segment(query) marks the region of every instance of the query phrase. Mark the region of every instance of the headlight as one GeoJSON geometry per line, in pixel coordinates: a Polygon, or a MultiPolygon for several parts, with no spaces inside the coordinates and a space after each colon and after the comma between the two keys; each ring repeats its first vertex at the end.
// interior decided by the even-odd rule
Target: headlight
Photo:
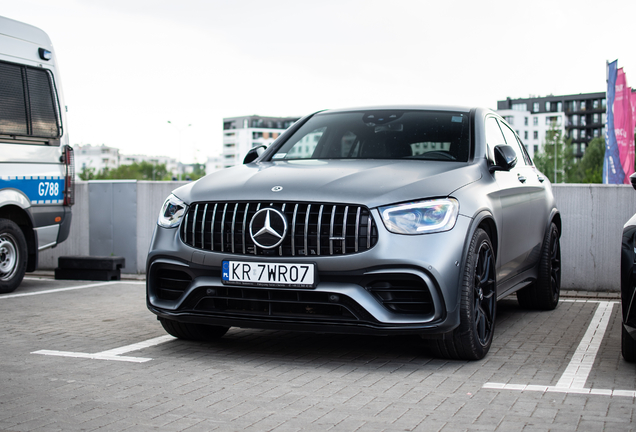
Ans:
{"type": "Polygon", "coordinates": [[[446,198],[382,207],[380,207],[380,211],[385,227],[391,232],[398,234],[422,234],[440,232],[449,230],[453,228],[457,219],[459,208],[459,204],[457,200],[452,198],[446,198]]]}
{"type": "Polygon", "coordinates": [[[172,193],[166,200],[163,205],[157,222],[160,226],[168,228],[178,226],[185,213],[186,207],[185,203],[174,195],[172,193]]]}

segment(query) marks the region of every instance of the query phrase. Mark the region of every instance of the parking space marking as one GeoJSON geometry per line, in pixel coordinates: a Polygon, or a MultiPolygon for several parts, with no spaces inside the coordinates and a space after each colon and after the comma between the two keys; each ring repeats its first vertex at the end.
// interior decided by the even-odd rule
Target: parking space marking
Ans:
{"type": "Polygon", "coordinates": [[[71,287],[52,289],[26,293],[10,294],[4,295],[0,295],[0,300],[4,299],[21,297],[30,296],[53,293],[75,290],[90,288],[101,286],[117,284],[125,283],[126,284],[145,284],[145,282],[135,281],[109,281],[107,282],[101,282],[88,284],[71,287]]]}
{"type": "Polygon", "coordinates": [[[123,356],[121,355],[129,352],[135,351],[165,343],[177,339],[172,336],[165,335],[137,343],[114,349],[108,350],[93,354],[87,353],[69,352],[49,350],[41,350],[30,353],[35,354],[57,356],[79,358],[85,358],[99,360],[105,360],[122,361],[140,363],[146,362],[152,360],[152,358],[134,357],[123,356]]]}
{"type": "Polygon", "coordinates": [[[487,382],[482,388],[499,390],[530,391],[568,393],[614,396],[636,397],[636,391],[628,390],[594,389],[584,387],[594,364],[595,359],[600,347],[611,316],[613,307],[616,301],[591,301],[586,300],[582,302],[598,302],[598,306],[588,328],[570,362],[559,380],[555,386],[549,386],[522,384],[511,384],[487,382]]]}

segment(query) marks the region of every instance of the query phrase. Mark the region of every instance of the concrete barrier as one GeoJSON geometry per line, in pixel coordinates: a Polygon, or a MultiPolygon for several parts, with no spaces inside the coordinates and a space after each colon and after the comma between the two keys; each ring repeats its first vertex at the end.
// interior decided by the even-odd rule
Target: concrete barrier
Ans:
{"type": "MultiPolygon", "coordinates": [[[[76,183],[76,204],[73,208],[73,219],[69,239],[55,248],[43,251],[40,255],[40,269],[55,269],[58,256],[87,255],[113,255],[126,257],[126,266],[121,273],[136,273],[141,274],[145,272],[146,256],[160,207],[171,191],[186,182],[106,181],[91,181],[76,183]]],[[[636,212],[636,192],[628,185],[601,185],[559,184],[552,187],[563,219],[562,248],[562,288],[592,291],[618,291],[620,287],[620,245],[623,224],[636,212]]]]}

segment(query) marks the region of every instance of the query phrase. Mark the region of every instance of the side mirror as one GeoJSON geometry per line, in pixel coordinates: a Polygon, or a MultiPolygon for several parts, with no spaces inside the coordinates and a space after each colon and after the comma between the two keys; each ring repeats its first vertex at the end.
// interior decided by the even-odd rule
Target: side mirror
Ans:
{"type": "Polygon", "coordinates": [[[265,150],[267,147],[263,145],[260,145],[249,150],[246,155],[243,161],[243,164],[247,164],[252,162],[262,155],[265,150]]]}
{"type": "Polygon", "coordinates": [[[630,181],[633,188],[636,189],[636,172],[630,175],[630,181]]]}
{"type": "Polygon", "coordinates": [[[513,147],[506,145],[498,145],[494,148],[495,160],[495,164],[489,167],[490,172],[498,171],[509,171],[516,166],[517,162],[517,155],[513,147]]]}

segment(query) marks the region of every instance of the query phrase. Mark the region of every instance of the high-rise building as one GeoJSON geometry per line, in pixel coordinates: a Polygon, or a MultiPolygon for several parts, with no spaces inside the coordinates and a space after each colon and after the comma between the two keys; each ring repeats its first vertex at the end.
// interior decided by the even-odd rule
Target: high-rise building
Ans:
{"type": "Polygon", "coordinates": [[[298,117],[265,117],[254,115],[250,116],[223,118],[223,149],[222,153],[223,163],[223,167],[227,168],[242,163],[243,159],[248,151],[252,148],[261,145],[269,145],[283,132],[299,119],[298,117]]]}
{"type": "Polygon", "coordinates": [[[532,157],[540,150],[545,142],[546,134],[553,126],[562,131],[566,139],[571,139],[575,157],[581,158],[589,141],[597,137],[604,137],[605,133],[606,109],[606,92],[598,92],[560,96],[533,97],[514,99],[509,98],[497,102],[497,112],[505,118],[515,130],[528,149],[532,157]]]}

